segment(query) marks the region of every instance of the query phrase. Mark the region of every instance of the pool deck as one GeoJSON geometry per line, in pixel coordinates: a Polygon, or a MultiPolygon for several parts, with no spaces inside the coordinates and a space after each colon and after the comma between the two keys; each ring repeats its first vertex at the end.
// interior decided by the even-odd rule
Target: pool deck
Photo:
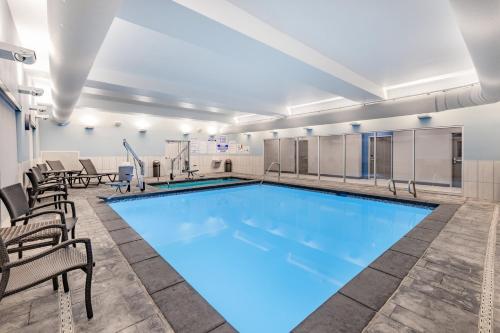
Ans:
{"type": "MultiPolygon", "coordinates": [[[[419,199],[447,204],[448,208],[435,215],[433,221],[419,226],[419,231],[407,236],[413,245],[420,244],[425,247],[414,247],[415,253],[403,253],[396,249],[385,258],[381,257],[371,265],[366,276],[357,276],[354,280],[366,280],[354,289],[344,288],[316,311],[296,331],[319,332],[452,332],[478,332],[485,259],[490,231],[497,232],[492,225],[496,204],[465,199],[461,197],[419,192],[419,199]],[[373,290],[383,291],[384,297],[373,297],[373,290]],[[331,315],[331,307],[339,316],[331,315]],[[378,278],[384,273],[385,279],[378,278]]],[[[91,237],[96,264],[93,285],[94,319],[86,320],[83,302],[84,273],[74,271],[70,276],[70,297],[72,318],[68,324],[68,309],[59,305],[64,296],[53,291],[51,282],[4,299],[0,302],[0,332],[55,332],[62,326],[64,332],[78,331],[83,332],[174,332],[203,332],[232,332],[231,328],[207,303],[200,302],[196,294],[182,278],[171,271],[157,272],[154,263],[163,260],[134,234],[121,224],[107,205],[98,203],[96,195],[109,195],[115,192],[104,185],[71,190],[71,199],[75,201],[79,218],[77,237],[91,237]],[[157,276],[167,277],[163,279],[153,279],[157,276]],[[144,276],[151,277],[147,283],[144,276]]],[[[324,181],[288,179],[282,178],[282,182],[376,195],[389,195],[386,188],[324,181]]],[[[500,262],[495,255],[495,291],[493,303],[494,328],[500,329],[500,262]]],[[[398,198],[411,199],[408,193],[398,193],[398,198]]],[[[147,192],[158,191],[149,186],[147,192]]],[[[499,250],[500,243],[492,244],[499,250]]]]}

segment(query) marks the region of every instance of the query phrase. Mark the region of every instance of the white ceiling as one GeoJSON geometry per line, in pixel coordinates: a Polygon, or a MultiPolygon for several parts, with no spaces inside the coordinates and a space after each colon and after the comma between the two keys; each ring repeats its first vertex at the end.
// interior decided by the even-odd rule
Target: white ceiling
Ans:
{"type": "Polygon", "coordinates": [[[380,0],[374,1],[354,0],[227,0],[253,15],[291,36],[328,56],[379,85],[387,86],[474,68],[449,4],[448,0],[380,0]]]}
{"type": "MultiPolygon", "coordinates": [[[[345,0],[212,0],[209,4],[193,0],[148,0],[147,5],[142,1],[124,0],[118,15],[114,20],[98,53],[78,106],[128,112],[137,111],[179,117],[230,122],[236,117],[240,119],[258,119],[247,116],[253,114],[274,117],[290,114],[290,106],[306,104],[303,108],[309,112],[325,105],[314,102],[344,97],[344,102],[376,100],[385,87],[403,85],[408,93],[407,85],[418,85],[420,91],[434,89],[436,78],[445,77],[438,88],[448,88],[476,79],[474,68],[448,2],[444,0],[379,0],[375,1],[345,0]]],[[[35,76],[47,77],[49,41],[47,27],[46,0],[8,0],[23,46],[37,50],[38,62],[31,72],[35,76]]],[[[302,107],[295,107],[293,112],[300,112],[302,107]]]]}

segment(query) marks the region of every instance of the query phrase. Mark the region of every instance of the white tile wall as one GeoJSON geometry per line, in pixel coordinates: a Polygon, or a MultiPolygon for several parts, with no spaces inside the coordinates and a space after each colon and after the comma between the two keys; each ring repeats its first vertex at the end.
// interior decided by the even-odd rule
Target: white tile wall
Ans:
{"type": "Polygon", "coordinates": [[[464,163],[464,173],[463,171],[464,177],[464,182],[476,182],[478,181],[477,176],[478,178],[478,161],[474,160],[465,160],[464,163]]]}
{"type": "MultiPolygon", "coordinates": [[[[262,175],[264,166],[263,156],[247,155],[195,155],[191,157],[191,169],[198,169],[200,174],[224,172],[224,163],[226,159],[231,159],[233,166],[233,172],[255,175],[262,175]],[[220,160],[221,162],[218,168],[213,168],[213,160],[220,160]]],[[[89,157],[100,172],[109,172],[116,171],[121,163],[126,162],[126,155],[122,156],[109,156],[89,157]]],[[[145,164],[145,177],[152,177],[153,173],[153,161],[158,160],[161,164],[161,175],[164,176],[170,174],[170,162],[160,155],[141,156],[145,164]]]]}
{"type": "Polygon", "coordinates": [[[494,167],[494,161],[488,160],[481,160],[483,161],[478,161],[478,182],[483,183],[493,183],[494,167]]]}
{"type": "Polygon", "coordinates": [[[466,160],[464,163],[464,196],[474,198],[490,201],[500,201],[500,161],[486,160],[475,161],[473,160],[466,160]]]}

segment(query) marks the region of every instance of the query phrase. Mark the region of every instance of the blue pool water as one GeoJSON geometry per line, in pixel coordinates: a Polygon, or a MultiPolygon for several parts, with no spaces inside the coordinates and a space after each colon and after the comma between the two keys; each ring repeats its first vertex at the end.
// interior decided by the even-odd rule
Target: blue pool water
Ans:
{"type": "Polygon", "coordinates": [[[400,204],[271,185],[248,185],[135,200],[119,201],[110,205],[118,213],[176,269],[192,286],[240,332],[288,332],[431,212],[430,208],[400,204]]]}
{"type": "Polygon", "coordinates": [[[171,189],[188,188],[205,186],[232,183],[239,182],[243,179],[233,178],[217,178],[219,179],[214,179],[200,180],[192,181],[174,182],[169,184],[152,185],[161,189],[171,189]]]}

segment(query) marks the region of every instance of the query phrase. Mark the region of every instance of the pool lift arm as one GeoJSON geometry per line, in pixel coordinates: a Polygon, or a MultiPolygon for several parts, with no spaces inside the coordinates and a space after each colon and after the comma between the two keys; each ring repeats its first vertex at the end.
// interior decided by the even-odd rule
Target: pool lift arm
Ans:
{"type": "Polygon", "coordinates": [[[170,180],[174,180],[174,165],[176,160],[180,158],[185,151],[189,148],[189,145],[187,145],[173,158],[172,158],[170,162],[171,162],[171,167],[170,180]]]}
{"type": "Polygon", "coordinates": [[[127,161],[128,159],[128,154],[132,155],[133,159],[134,159],[134,163],[136,175],[138,181],[138,185],[137,186],[141,189],[139,190],[143,191],[145,190],[144,173],[145,175],[144,167],[144,163],[138,156],[127,141],[123,138],[123,145],[127,152],[127,161]],[[140,175],[138,172],[137,164],[139,166],[140,170],[140,175]]]}

